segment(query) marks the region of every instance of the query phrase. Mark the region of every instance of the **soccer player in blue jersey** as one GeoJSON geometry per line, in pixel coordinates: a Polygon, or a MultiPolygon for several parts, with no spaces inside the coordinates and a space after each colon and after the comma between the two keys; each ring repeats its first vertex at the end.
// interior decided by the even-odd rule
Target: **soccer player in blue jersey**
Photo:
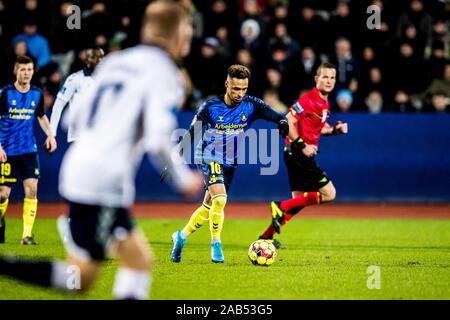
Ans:
{"type": "Polygon", "coordinates": [[[180,150],[191,144],[194,138],[194,127],[197,127],[199,122],[207,129],[196,149],[195,156],[196,163],[204,175],[206,191],[202,205],[194,212],[186,226],[172,235],[174,245],[171,255],[172,262],[180,262],[183,247],[188,236],[202,226],[209,219],[211,238],[211,254],[213,263],[224,263],[220,236],[224,219],[224,210],[227,200],[227,193],[230,187],[237,164],[238,150],[245,132],[255,120],[262,119],[276,123],[283,138],[285,138],[289,130],[288,122],[284,116],[274,111],[260,99],[246,95],[248,87],[250,74],[249,69],[241,65],[231,65],[228,70],[227,78],[225,83],[226,93],[213,99],[206,101],[200,108],[195,116],[188,133],[180,143],[180,150]]]}
{"type": "Polygon", "coordinates": [[[32,236],[32,231],[37,211],[37,187],[40,176],[40,167],[33,127],[33,121],[36,114],[42,130],[46,133],[45,149],[51,154],[56,150],[57,144],[51,132],[49,121],[44,111],[43,95],[40,89],[30,84],[34,71],[34,65],[32,59],[26,56],[19,56],[15,62],[14,71],[16,82],[1,89],[0,94],[0,160],[1,164],[0,189],[0,243],[5,243],[5,215],[12,186],[20,178],[23,183],[25,196],[23,208],[23,231],[21,245],[37,245],[32,236]]]}

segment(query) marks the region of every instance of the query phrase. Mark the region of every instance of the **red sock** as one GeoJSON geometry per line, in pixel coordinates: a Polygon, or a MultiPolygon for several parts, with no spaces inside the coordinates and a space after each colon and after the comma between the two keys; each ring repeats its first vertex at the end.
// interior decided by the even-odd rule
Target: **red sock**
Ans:
{"type": "Polygon", "coordinates": [[[321,201],[319,192],[305,192],[305,193],[298,196],[294,198],[287,200],[281,202],[280,207],[284,212],[287,212],[292,209],[298,207],[311,205],[316,204],[320,204],[321,201]]]}
{"type": "MultiPolygon", "coordinates": [[[[261,236],[261,238],[266,239],[273,239],[274,236],[276,232],[272,224],[270,224],[268,228],[261,236]]],[[[293,214],[286,213],[285,216],[284,220],[282,221],[281,226],[282,226],[294,216],[293,214]]]]}

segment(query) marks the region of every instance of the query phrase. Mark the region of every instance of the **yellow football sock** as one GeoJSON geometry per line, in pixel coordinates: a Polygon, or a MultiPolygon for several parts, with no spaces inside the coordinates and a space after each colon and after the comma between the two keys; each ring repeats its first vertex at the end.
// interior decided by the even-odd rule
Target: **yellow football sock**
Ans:
{"type": "Polygon", "coordinates": [[[210,212],[210,228],[212,240],[220,241],[220,236],[222,229],[224,218],[224,208],[226,204],[227,200],[227,194],[218,194],[212,198],[212,204],[210,212]]]}
{"type": "Polygon", "coordinates": [[[32,235],[32,231],[37,211],[37,199],[29,199],[25,198],[24,200],[23,211],[23,232],[22,239],[26,237],[31,237],[32,235]]]}
{"type": "Polygon", "coordinates": [[[2,219],[4,216],[6,212],[8,206],[9,200],[7,199],[2,203],[0,203],[0,227],[4,226],[2,224],[2,219]]]}
{"type": "Polygon", "coordinates": [[[192,215],[188,223],[184,228],[182,231],[183,232],[188,236],[197,230],[209,219],[210,207],[203,203],[192,215]]]}

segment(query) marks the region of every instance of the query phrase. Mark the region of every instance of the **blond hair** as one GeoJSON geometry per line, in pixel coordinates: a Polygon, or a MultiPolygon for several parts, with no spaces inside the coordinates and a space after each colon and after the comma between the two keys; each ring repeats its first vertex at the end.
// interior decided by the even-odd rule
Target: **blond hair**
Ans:
{"type": "Polygon", "coordinates": [[[332,69],[336,70],[336,68],[332,63],[326,62],[324,62],[320,64],[317,70],[316,75],[318,76],[322,75],[321,74],[322,69],[332,69]]]}
{"type": "Polygon", "coordinates": [[[150,36],[154,38],[168,39],[174,36],[179,28],[180,24],[184,21],[190,19],[187,10],[178,3],[159,0],[151,3],[146,8],[142,23],[143,29],[149,32],[150,36]]]}

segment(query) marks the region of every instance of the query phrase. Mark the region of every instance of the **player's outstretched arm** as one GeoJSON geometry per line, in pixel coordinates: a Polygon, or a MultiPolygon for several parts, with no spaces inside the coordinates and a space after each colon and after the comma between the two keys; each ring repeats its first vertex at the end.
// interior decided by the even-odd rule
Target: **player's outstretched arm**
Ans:
{"type": "Polygon", "coordinates": [[[338,120],[334,126],[330,126],[327,122],[322,129],[321,134],[321,135],[326,136],[338,135],[343,134],[347,134],[348,132],[348,125],[349,124],[339,121],[338,120]]]}
{"type": "Polygon", "coordinates": [[[263,101],[257,98],[253,98],[256,111],[256,119],[263,119],[267,121],[277,123],[279,131],[281,137],[285,138],[288,136],[290,129],[288,121],[285,116],[273,110],[270,106],[266,105],[263,101]]]}

